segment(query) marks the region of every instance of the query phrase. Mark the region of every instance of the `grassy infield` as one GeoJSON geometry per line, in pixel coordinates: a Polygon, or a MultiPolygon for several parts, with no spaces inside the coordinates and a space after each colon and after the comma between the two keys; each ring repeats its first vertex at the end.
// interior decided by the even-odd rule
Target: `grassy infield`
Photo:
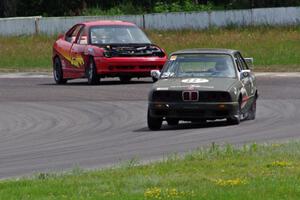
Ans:
{"type": "MultiPolygon", "coordinates": [[[[183,158],[174,155],[164,161],[140,166],[135,162],[129,162],[118,168],[86,172],[76,168],[69,173],[59,174],[38,174],[32,177],[18,180],[6,180],[0,181],[0,199],[123,199],[127,200],[142,199],[251,199],[298,199],[300,195],[300,143],[287,143],[289,144],[258,145],[254,144],[238,148],[228,145],[222,148],[215,145],[188,154],[183,158]]],[[[251,28],[240,30],[209,30],[201,32],[192,31],[168,32],[149,31],[148,35],[158,44],[165,48],[169,52],[184,48],[203,47],[222,47],[239,49],[243,51],[246,56],[254,56],[256,63],[256,69],[266,71],[300,71],[300,27],[293,28],[251,28]]],[[[0,38],[0,68],[14,70],[51,70],[51,45],[55,39],[55,37],[35,36],[31,37],[0,38]]]]}
{"type": "Polygon", "coordinates": [[[136,162],[129,162],[118,168],[95,171],[85,172],[77,168],[66,174],[38,174],[32,178],[15,181],[9,180],[0,182],[0,199],[75,199],[140,200],[171,199],[169,200],[182,199],[190,200],[207,199],[251,199],[255,200],[276,199],[280,200],[285,199],[299,199],[300,193],[300,147],[299,143],[260,145],[255,144],[238,148],[234,148],[230,145],[220,148],[216,145],[187,154],[183,159],[175,155],[168,158],[161,162],[140,166],[136,166],[136,162]]]}

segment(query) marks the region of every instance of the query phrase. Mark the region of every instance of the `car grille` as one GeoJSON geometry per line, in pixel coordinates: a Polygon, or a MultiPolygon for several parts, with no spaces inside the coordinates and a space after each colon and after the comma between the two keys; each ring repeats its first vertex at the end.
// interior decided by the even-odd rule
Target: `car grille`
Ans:
{"type": "Polygon", "coordinates": [[[166,102],[178,102],[182,101],[182,92],[176,91],[154,91],[153,96],[153,101],[166,102]]]}
{"type": "Polygon", "coordinates": [[[148,70],[152,70],[156,69],[161,70],[163,66],[161,65],[147,65],[145,66],[109,66],[109,70],[132,70],[137,69],[148,70]]]}
{"type": "Polygon", "coordinates": [[[140,69],[157,69],[161,70],[163,66],[159,65],[160,66],[139,66],[140,69]]]}
{"type": "Polygon", "coordinates": [[[229,102],[231,101],[231,97],[229,93],[227,92],[199,92],[199,101],[204,102],[229,102]]]}
{"type": "Polygon", "coordinates": [[[194,118],[199,118],[203,117],[204,118],[225,117],[229,115],[229,111],[227,110],[222,111],[216,110],[201,110],[195,109],[191,110],[179,109],[175,111],[171,110],[155,110],[154,113],[155,115],[162,116],[173,116],[189,118],[190,117],[194,118]]]}
{"type": "Polygon", "coordinates": [[[230,102],[231,100],[230,94],[228,92],[212,91],[198,91],[200,92],[194,91],[155,91],[153,94],[153,101],[164,102],[186,102],[190,101],[195,102],[195,101],[200,102],[230,102]],[[198,94],[198,99],[196,95],[196,94],[198,94]]]}

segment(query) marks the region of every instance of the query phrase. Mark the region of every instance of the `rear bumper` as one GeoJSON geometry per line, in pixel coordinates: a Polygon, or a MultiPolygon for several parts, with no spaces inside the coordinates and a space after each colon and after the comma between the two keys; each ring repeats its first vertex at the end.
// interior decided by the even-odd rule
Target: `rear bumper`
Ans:
{"type": "Polygon", "coordinates": [[[231,117],[237,115],[238,109],[238,102],[234,102],[202,103],[155,103],[149,102],[149,109],[151,117],[168,118],[172,118],[181,120],[185,120],[208,119],[221,119],[231,117]]]}
{"type": "Polygon", "coordinates": [[[166,61],[167,57],[159,58],[161,57],[114,57],[110,58],[102,57],[94,57],[97,69],[97,73],[103,76],[115,76],[126,75],[134,77],[149,77],[150,75],[150,71],[153,70],[158,69],[156,70],[161,70],[166,61]]]}

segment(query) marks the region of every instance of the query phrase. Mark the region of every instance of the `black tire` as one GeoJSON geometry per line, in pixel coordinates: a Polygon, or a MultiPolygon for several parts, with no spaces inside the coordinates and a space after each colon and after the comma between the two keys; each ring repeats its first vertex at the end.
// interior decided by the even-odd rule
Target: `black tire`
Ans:
{"type": "Polygon", "coordinates": [[[227,119],[227,123],[231,125],[236,125],[240,124],[241,118],[241,101],[240,101],[237,112],[237,116],[232,116],[228,118],[227,119]]]}
{"type": "Polygon", "coordinates": [[[156,118],[151,116],[150,114],[150,110],[148,109],[147,117],[147,121],[148,127],[150,130],[159,130],[161,128],[162,124],[162,118],[156,118]]]}
{"type": "Polygon", "coordinates": [[[96,66],[93,58],[90,58],[89,63],[87,70],[87,74],[88,82],[89,85],[96,85],[100,83],[100,77],[98,76],[96,66]]]}
{"type": "Polygon", "coordinates": [[[177,119],[168,119],[166,120],[169,126],[177,126],[179,122],[179,120],[177,119]]]}
{"type": "Polygon", "coordinates": [[[127,76],[123,76],[119,77],[119,78],[122,83],[129,83],[131,79],[131,77],[127,76]]]}
{"type": "Polygon", "coordinates": [[[55,57],[53,64],[53,74],[54,80],[56,83],[57,84],[65,84],[67,83],[67,79],[64,79],[63,76],[63,72],[60,58],[59,57],[55,57]]]}
{"type": "Polygon", "coordinates": [[[157,78],[153,77],[152,78],[153,83],[157,82],[159,80],[157,78]]]}
{"type": "Polygon", "coordinates": [[[256,116],[256,103],[257,99],[255,96],[255,98],[251,106],[251,107],[248,112],[247,120],[255,120],[256,116]]]}
{"type": "Polygon", "coordinates": [[[205,119],[199,119],[197,120],[193,120],[190,122],[194,123],[198,123],[203,124],[207,123],[207,120],[205,119]]]}

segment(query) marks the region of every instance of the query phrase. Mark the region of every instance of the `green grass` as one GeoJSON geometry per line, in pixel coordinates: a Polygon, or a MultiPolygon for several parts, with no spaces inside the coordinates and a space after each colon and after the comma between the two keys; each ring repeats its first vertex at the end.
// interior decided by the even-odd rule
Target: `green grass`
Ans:
{"type": "Polygon", "coordinates": [[[289,143],[285,144],[261,145],[254,144],[237,148],[230,145],[221,148],[214,144],[210,148],[200,149],[181,158],[175,155],[168,158],[163,161],[145,165],[137,166],[135,161],[129,162],[121,167],[113,169],[107,169],[96,171],[85,171],[75,168],[71,172],[64,174],[51,174],[44,173],[38,174],[32,178],[16,180],[6,180],[0,181],[0,199],[75,199],[112,199],[121,200],[162,199],[168,199],[172,200],[179,199],[189,200],[208,199],[251,199],[255,200],[259,199],[263,200],[268,199],[276,200],[289,199],[298,199],[300,194],[300,143],[289,143]]]}
{"type": "Polygon", "coordinates": [[[149,32],[148,34],[152,40],[167,50],[167,52],[172,52],[180,49],[193,48],[228,48],[241,50],[245,57],[253,57],[256,71],[300,71],[300,54],[298,53],[300,50],[300,27],[284,27],[286,28],[258,27],[238,28],[232,27],[234,28],[220,29],[212,29],[204,31],[193,31],[189,30],[181,31],[167,31],[149,32]]]}
{"type": "MultiPolygon", "coordinates": [[[[244,28],[230,27],[225,29],[220,29],[212,28],[208,30],[200,31],[193,30],[173,31],[146,31],[152,41],[165,49],[169,53],[177,50],[191,48],[229,48],[241,50],[245,57],[254,57],[255,71],[300,71],[300,27],[283,27],[279,28],[271,27],[250,27],[244,28]]],[[[51,70],[51,65],[52,45],[56,38],[53,36],[24,36],[20,37],[0,37],[0,71],[15,70],[22,71],[51,70]]]]}
{"type": "Polygon", "coordinates": [[[38,36],[34,35],[32,36],[8,37],[0,37],[0,53],[1,57],[0,62],[0,67],[1,71],[38,71],[51,70],[52,45],[57,37],[42,36],[38,36]]]}

